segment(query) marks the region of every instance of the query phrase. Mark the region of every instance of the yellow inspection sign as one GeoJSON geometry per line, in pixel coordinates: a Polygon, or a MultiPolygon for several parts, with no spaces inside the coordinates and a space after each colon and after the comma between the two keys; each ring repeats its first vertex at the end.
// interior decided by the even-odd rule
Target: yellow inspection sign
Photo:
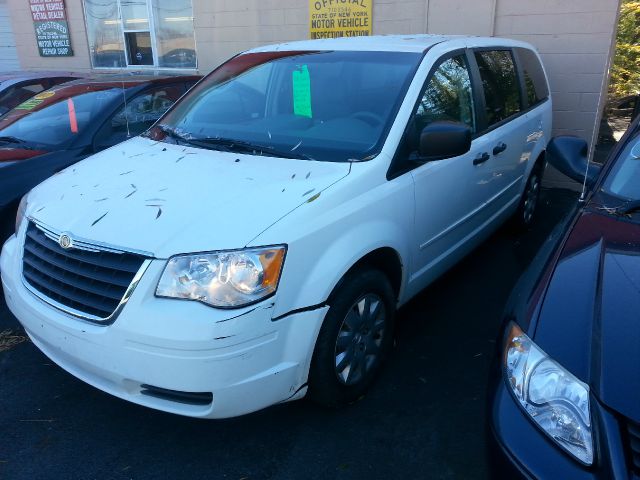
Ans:
{"type": "Polygon", "coordinates": [[[309,0],[310,28],[310,39],[364,36],[371,35],[372,29],[372,0],[309,0]]]}

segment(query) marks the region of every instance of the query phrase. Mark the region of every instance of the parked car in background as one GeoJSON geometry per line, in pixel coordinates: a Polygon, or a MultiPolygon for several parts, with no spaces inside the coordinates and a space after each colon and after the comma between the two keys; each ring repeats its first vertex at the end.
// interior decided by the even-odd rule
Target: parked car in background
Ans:
{"type": "Polygon", "coordinates": [[[575,137],[557,137],[548,146],[548,161],[577,181],[583,182],[586,171],[590,193],[556,229],[516,287],[507,307],[498,357],[492,376],[490,406],[491,456],[495,469],[495,478],[599,478],[638,478],[640,471],[640,129],[636,119],[603,167],[592,163],[587,169],[587,143],[575,137]]]}
{"type": "Polygon", "coordinates": [[[0,119],[0,217],[3,229],[2,241],[13,230],[15,214],[20,198],[41,181],[86,157],[141,133],[154,123],[160,116],[198,80],[198,76],[172,76],[166,77],[144,76],[108,77],[76,80],[42,92],[19,105],[0,119]]]}
{"type": "Polygon", "coordinates": [[[116,396],[159,410],[197,417],[218,418],[239,415],[306,395],[325,405],[343,405],[357,400],[373,381],[392,345],[395,311],[483,241],[508,218],[527,226],[534,214],[551,126],[551,103],[546,77],[537,54],[528,44],[511,40],[420,35],[348,38],[299,42],[254,49],[226,62],[198,84],[144,135],[98,154],[44,182],[23,198],[17,220],[17,233],[4,246],[0,263],[7,304],[36,344],[51,359],[81,379],[116,396]]]}
{"type": "Polygon", "coordinates": [[[0,73],[0,116],[37,94],[54,86],[62,83],[82,77],[83,75],[69,72],[9,72],[7,73],[0,73]]]}

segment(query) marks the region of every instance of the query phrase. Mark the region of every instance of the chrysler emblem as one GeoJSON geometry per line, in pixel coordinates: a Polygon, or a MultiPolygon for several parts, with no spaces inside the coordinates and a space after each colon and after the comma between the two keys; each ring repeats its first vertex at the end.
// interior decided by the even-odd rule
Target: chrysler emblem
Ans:
{"type": "Polygon", "coordinates": [[[60,235],[58,243],[64,249],[68,249],[72,247],[73,243],[71,238],[68,234],[64,233],[60,235]]]}

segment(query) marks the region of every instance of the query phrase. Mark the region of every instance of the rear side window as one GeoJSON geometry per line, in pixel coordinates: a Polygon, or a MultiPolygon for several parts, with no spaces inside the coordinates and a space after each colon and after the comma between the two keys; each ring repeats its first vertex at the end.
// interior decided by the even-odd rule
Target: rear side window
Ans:
{"type": "Polygon", "coordinates": [[[24,83],[12,87],[2,94],[0,94],[0,115],[5,113],[31,98],[35,95],[45,90],[45,86],[40,82],[33,83],[24,83]]]}
{"type": "Polygon", "coordinates": [[[549,94],[544,71],[537,56],[533,51],[523,48],[517,48],[516,50],[520,65],[525,86],[528,107],[534,105],[548,98],[549,94]]]}
{"type": "Polygon", "coordinates": [[[479,69],[484,91],[487,122],[488,127],[503,120],[520,111],[520,91],[513,58],[510,50],[491,50],[474,52],[479,69]]]}

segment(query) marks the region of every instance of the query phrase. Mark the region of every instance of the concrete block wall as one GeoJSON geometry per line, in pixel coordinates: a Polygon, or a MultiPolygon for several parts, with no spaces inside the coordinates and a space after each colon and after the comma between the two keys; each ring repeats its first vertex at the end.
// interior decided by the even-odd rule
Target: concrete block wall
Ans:
{"type": "Polygon", "coordinates": [[[195,31],[199,68],[202,73],[207,72],[234,55],[244,50],[266,44],[298,40],[308,38],[308,1],[302,0],[193,0],[195,31]]]}
{"type": "Polygon", "coordinates": [[[529,42],[538,48],[548,73],[554,102],[554,133],[559,134],[572,134],[580,136],[591,142],[599,111],[599,101],[607,71],[616,24],[619,5],[619,0],[497,0],[494,35],[509,37],[529,42]]]}

